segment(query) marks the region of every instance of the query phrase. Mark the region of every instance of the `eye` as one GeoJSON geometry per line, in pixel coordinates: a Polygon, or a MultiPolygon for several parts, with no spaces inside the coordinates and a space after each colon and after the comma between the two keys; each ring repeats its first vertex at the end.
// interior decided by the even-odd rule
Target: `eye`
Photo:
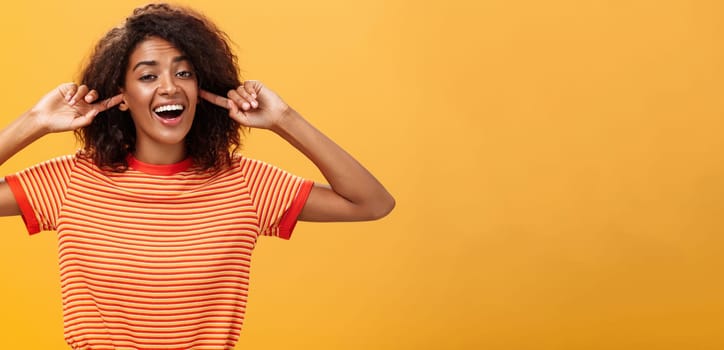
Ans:
{"type": "Polygon", "coordinates": [[[138,79],[141,81],[152,81],[156,79],[156,76],[151,74],[144,74],[138,79]]]}
{"type": "Polygon", "coordinates": [[[178,75],[176,76],[183,78],[193,78],[194,75],[193,72],[189,71],[181,71],[175,74],[178,75]]]}

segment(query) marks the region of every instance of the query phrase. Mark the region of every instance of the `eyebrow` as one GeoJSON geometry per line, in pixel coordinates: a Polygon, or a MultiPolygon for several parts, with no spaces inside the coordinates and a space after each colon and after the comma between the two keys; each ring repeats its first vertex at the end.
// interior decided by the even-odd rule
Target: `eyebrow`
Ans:
{"type": "MultiPolygon", "coordinates": [[[[158,65],[158,62],[154,60],[147,60],[143,61],[140,61],[134,65],[132,71],[134,71],[139,67],[144,65],[149,66],[154,66],[158,65]]],[[[175,63],[183,61],[189,61],[188,57],[186,56],[178,56],[173,58],[172,62],[175,63]]]]}

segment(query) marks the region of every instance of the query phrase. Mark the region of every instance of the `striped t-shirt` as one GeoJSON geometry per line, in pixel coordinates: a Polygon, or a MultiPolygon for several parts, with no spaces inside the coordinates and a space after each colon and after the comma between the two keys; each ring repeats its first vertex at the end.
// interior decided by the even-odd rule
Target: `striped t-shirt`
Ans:
{"type": "Polygon", "coordinates": [[[228,169],[206,173],[194,172],[190,158],[177,164],[163,166],[147,164],[129,156],[129,169],[123,173],[101,171],[90,160],[75,156],[65,156],[42,163],[6,178],[21,210],[27,228],[30,234],[45,230],[57,230],[65,338],[72,349],[232,349],[239,338],[247,302],[251,254],[259,236],[265,235],[289,238],[313,183],[259,161],[240,157],[228,169]]]}

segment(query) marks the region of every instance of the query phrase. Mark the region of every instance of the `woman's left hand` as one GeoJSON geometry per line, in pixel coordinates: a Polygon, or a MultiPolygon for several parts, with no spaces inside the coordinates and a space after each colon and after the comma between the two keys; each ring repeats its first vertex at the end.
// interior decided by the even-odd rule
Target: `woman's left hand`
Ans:
{"type": "Polygon", "coordinates": [[[236,89],[229,90],[226,98],[204,90],[200,90],[199,96],[203,99],[218,106],[229,109],[229,116],[242,125],[247,127],[267,129],[272,129],[280,123],[290,108],[278,95],[258,81],[251,80],[245,82],[236,89]]]}

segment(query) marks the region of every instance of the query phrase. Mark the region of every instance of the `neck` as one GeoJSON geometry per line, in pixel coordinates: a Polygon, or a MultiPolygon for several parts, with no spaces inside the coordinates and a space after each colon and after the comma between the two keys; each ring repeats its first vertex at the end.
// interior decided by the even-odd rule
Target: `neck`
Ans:
{"type": "Polygon", "coordinates": [[[156,144],[152,145],[145,145],[140,142],[136,143],[136,150],[134,153],[134,157],[140,161],[148,164],[163,165],[174,164],[183,161],[187,156],[185,146],[183,143],[171,145],[162,145],[156,144]]]}

